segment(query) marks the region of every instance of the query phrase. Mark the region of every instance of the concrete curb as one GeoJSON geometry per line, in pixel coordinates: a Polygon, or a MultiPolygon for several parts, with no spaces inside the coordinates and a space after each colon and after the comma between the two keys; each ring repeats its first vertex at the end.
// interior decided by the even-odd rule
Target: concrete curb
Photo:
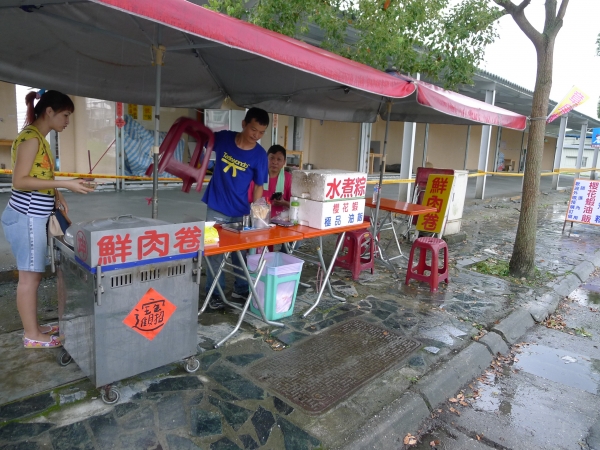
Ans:
{"type": "Polygon", "coordinates": [[[520,309],[513,312],[498,324],[492,328],[492,331],[501,335],[508,344],[515,344],[527,331],[530,328],[535,324],[530,312],[524,309],[520,309]]]}
{"type": "Polygon", "coordinates": [[[472,379],[482,373],[490,364],[492,360],[492,356],[487,347],[476,342],[472,342],[455,357],[449,361],[436,371],[423,378],[416,384],[416,388],[421,394],[428,404],[431,409],[434,409],[440,404],[448,399],[449,393],[453,393],[457,391],[464,385],[472,379]]]}
{"type": "Polygon", "coordinates": [[[554,292],[550,292],[536,299],[532,302],[523,307],[529,312],[534,320],[538,323],[542,322],[554,312],[557,308],[561,298],[562,297],[554,292]]]}
{"type": "Polygon", "coordinates": [[[591,262],[586,260],[581,263],[574,268],[572,272],[578,277],[581,282],[584,282],[592,273],[595,269],[595,265],[591,262]]]}
{"type": "Polygon", "coordinates": [[[508,345],[504,341],[500,335],[494,332],[490,332],[483,337],[477,341],[486,346],[492,355],[496,355],[499,353],[504,354],[509,351],[508,345]]]}
{"type": "Polygon", "coordinates": [[[380,413],[373,417],[355,433],[346,439],[352,442],[344,447],[343,450],[384,449],[394,449],[403,447],[402,439],[408,433],[416,434],[419,425],[431,414],[425,402],[417,393],[407,391],[405,394],[384,408],[380,413]]]}
{"type": "Polygon", "coordinates": [[[568,274],[557,283],[553,285],[553,290],[558,294],[563,297],[567,296],[580,285],[582,280],[572,273],[568,274]]]}
{"type": "Polygon", "coordinates": [[[600,250],[593,255],[593,256],[590,261],[596,267],[600,267],[600,250]]]}

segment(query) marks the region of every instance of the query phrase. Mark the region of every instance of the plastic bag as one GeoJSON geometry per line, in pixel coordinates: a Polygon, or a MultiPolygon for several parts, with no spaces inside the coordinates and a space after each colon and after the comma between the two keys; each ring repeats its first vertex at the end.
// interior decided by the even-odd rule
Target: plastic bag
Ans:
{"type": "Polygon", "coordinates": [[[289,209],[285,209],[282,211],[274,217],[271,218],[271,221],[276,220],[285,221],[289,221],[289,209]]]}
{"type": "Polygon", "coordinates": [[[253,228],[257,229],[268,228],[270,221],[270,205],[263,196],[259,199],[251,204],[251,209],[250,213],[251,219],[251,224],[253,228]]]}
{"type": "Polygon", "coordinates": [[[219,241],[219,236],[218,231],[214,227],[215,222],[206,222],[205,224],[204,239],[204,245],[210,245],[217,244],[219,241]]]}

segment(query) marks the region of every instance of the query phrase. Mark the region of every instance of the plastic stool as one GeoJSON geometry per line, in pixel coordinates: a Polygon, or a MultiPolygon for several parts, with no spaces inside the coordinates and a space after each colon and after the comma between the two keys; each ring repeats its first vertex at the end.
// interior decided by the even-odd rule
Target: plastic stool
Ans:
{"type": "Polygon", "coordinates": [[[429,283],[431,292],[437,292],[439,281],[445,281],[447,285],[449,281],[448,264],[448,248],[446,242],[441,239],[430,237],[422,237],[415,240],[412,246],[409,259],[405,285],[409,284],[410,278],[429,283]],[[416,249],[419,249],[419,259],[417,265],[413,267],[414,254],[416,249]],[[443,267],[439,268],[439,253],[442,249],[444,253],[443,267]],[[428,250],[431,252],[431,266],[426,263],[428,250]],[[429,275],[425,275],[425,271],[429,271],[429,275]]]}
{"type": "MultiPolygon", "coordinates": [[[[214,144],[214,136],[211,130],[198,121],[185,117],[180,117],[172,125],[160,146],[159,153],[158,173],[167,172],[183,180],[182,191],[188,193],[193,183],[196,183],[196,189],[199,193],[203,186],[203,181],[213,148],[214,144]],[[194,151],[188,164],[183,163],[174,159],[173,156],[179,142],[184,133],[196,140],[196,146],[194,151]],[[201,156],[206,144],[206,150],[203,157],[201,156]]],[[[151,176],[153,172],[153,164],[151,164],[146,171],[146,176],[151,176]]]]}
{"type": "Polygon", "coordinates": [[[346,232],[340,253],[337,257],[333,267],[341,267],[351,271],[353,280],[357,280],[360,276],[360,272],[364,270],[370,269],[372,275],[374,272],[374,256],[375,242],[370,231],[360,230],[346,232]]]}

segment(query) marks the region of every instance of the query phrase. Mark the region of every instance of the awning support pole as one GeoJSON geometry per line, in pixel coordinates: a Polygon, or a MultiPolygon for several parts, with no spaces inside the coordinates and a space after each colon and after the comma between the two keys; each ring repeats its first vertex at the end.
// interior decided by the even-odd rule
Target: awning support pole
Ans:
{"type": "MultiPolygon", "coordinates": [[[[161,82],[161,70],[163,63],[163,59],[165,47],[160,45],[154,47],[156,71],[156,85],[155,112],[154,146],[152,147],[153,157],[153,184],[152,207],[152,219],[158,219],[158,180],[159,148],[159,134],[160,112],[161,82]]],[[[158,31],[158,41],[160,41],[160,28],[158,31]]]]}
{"type": "MultiPolygon", "coordinates": [[[[492,126],[488,125],[482,125],[482,133],[480,143],[478,166],[478,171],[483,172],[487,171],[489,151],[492,126]]],[[[476,177],[476,190],[475,199],[483,199],[484,195],[486,180],[486,175],[476,177]]],[[[485,96],[485,102],[492,105],[495,103],[495,89],[491,90],[487,89],[485,96]]]]}
{"type": "MultiPolygon", "coordinates": [[[[468,125],[467,129],[467,133],[465,149],[464,165],[462,169],[467,170],[468,162],[469,147],[471,131],[471,125],[468,125]]],[[[422,166],[425,167],[425,165],[422,166]]]]}
{"type": "MultiPolygon", "coordinates": [[[[585,147],[585,142],[587,134],[587,127],[588,123],[587,120],[581,125],[580,136],[580,140],[578,149],[578,153],[576,163],[576,168],[581,170],[582,165],[583,155],[585,147]]],[[[581,177],[581,173],[577,173],[577,177],[581,177]]]]}
{"type": "Polygon", "coordinates": [[[390,120],[392,104],[391,100],[388,100],[387,105],[387,111],[386,124],[382,154],[380,166],[379,183],[379,191],[376,202],[375,216],[375,220],[373,226],[374,233],[373,234],[373,239],[376,239],[378,232],[378,223],[380,204],[380,200],[382,195],[383,181],[383,176],[385,168],[386,162],[386,154],[388,137],[390,120]]]}
{"type": "Polygon", "coordinates": [[[429,131],[430,125],[428,122],[425,127],[425,132],[423,148],[422,164],[421,165],[422,167],[426,167],[427,159],[428,142],[429,136],[429,131]]]}
{"type": "MultiPolygon", "coordinates": [[[[564,144],[564,140],[566,133],[566,129],[568,122],[568,113],[561,116],[560,122],[559,135],[557,141],[553,166],[553,170],[560,169],[561,166],[562,154],[564,144]]],[[[557,190],[558,188],[560,175],[559,173],[555,173],[552,178],[552,190],[557,190]]]]}

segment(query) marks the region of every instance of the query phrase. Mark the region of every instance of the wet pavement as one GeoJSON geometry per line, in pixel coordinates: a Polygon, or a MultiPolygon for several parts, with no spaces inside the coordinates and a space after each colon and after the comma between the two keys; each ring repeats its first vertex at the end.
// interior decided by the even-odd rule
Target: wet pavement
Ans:
{"type": "Polygon", "coordinates": [[[558,309],[545,324],[537,324],[514,346],[507,357],[498,357],[485,373],[470,382],[461,392],[462,402],[454,396],[434,412],[434,417],[422,426],[425,431],[417,449],[461,449],[466,448],[533,449],[600,449],[600,316],[597,292],[600,281],[599,273],[594,273],[590,279],[561,302],[558,309]]]}
{"type": "MultiPolygon", "coordinates": [[[[450,245],[451,281],[432,294],[428,286],[403,283],[406,261],[399,258],[400,278],[395,280],[390,271],[378,266],[374,276],[365,271],[355,283],[348,272],[336,269],[332,280],[335,290],[348,298],[346,304],[325,296],[316,311],[304,320],[301,315],[314,302],[317,277],[316,267],[305,265],[301,279],[311,287],[299,287],[294,315],[283,320],[287,327],[277,330],[258,321],[249,322],[224,346],[215,350],[212,345],[231,331],[237,315],[231,311],[202,314],[198,332],[199,372],[189,374],[178,362],[116,383],[122,395],[117,405],[105,405],[96,390],[74,364],[59,368],[54,350],[25,351],[19,347],[20,334],[14,303],[14,283],[1,284],[0,346],[4,361],[0,368],[0,449],[48,448],[207,449],[300,449],[345,447],[349,436],[405,393],[413,391],[416,382],[467,347],[473,339],[515,310],[551,292],[554,279],[567,274],[600,248],[600,230],[576,225],[570,237],[561,234],[568,194],[556,193],[541,197],[536,264],[546,277],[534,286],[519,280],[510,281],[471,270],[473,264],[489,258],[509,259],[516,230],[519,202],[508,201],[472,204],[466,208],[462,226],[468,240],[450,245]],[[421,344],[380,371],[374,371],[360,387],[344,394],[324,412],[312,415],[295,396],[271,385],[262,367],[278,370],[273,358],[301,347],[310,353],[322,335],[355,320],[421,344]]],[[[419,429],[432,431],[422,436],[420,448],[431,448],[430,442],[441,441],[437,448],[576,448],[580,448],[593,438],[589,431],[598,418],[598,371],[600,326],[595,304],[600,300],[600,280],[592,279],[571,297],[563,317],[570,334],[538,326],[524,338],[516,360],[502,366],[502,376],[495,376],[496,368],[482,381],[475,380],[464,391],[468,406],[451,403],[433,412],[437,417],[419,429]],[[591,337],[576,334],[575,329],[589,330],[591,337]],[[558,424],[544,431],[549,419],[558,424]]],[[[55,284],[52,278],[44,281],[47,299],[41,302],[40,314],[49,319],[56,316],[55,284]]],[[[329,255],[335,240],[328,239],[325,246],[329,255]]],[[[325,377],[325,383],[335,383],[335,377],[325,377]]],[[[403,252],[408,253],[410,243],[403,243],[403,252]]],[[[317,243],[307,241],[305,251],[317,243]]],[[[355,355],[365,357],[365,349],[355,355]]],[[[402,435],[396,448],[402,448],[402,435]]]]}

